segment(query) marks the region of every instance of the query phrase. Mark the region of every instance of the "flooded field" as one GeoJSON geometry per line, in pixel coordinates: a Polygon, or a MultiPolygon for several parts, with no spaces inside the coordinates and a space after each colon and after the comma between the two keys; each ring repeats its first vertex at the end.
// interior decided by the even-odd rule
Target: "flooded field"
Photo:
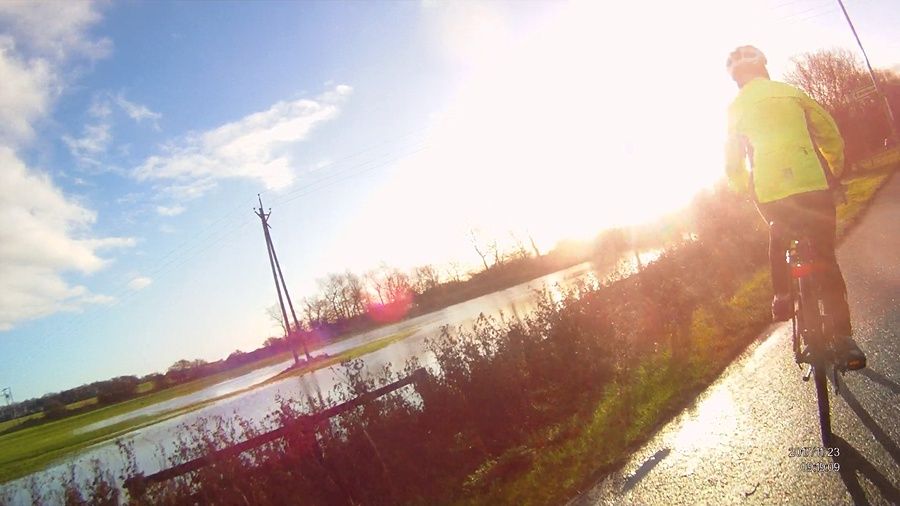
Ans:
{"type": "MultiPolygon", "coordinates": [[[[188,395],[149,406],[96,423],[80,430],[87,431],[130,419],[161,414],[207,402],[204,406],[130,432],[119,438],[132,444],[138,466],[146,475],[170,466],[161,455],[171,454],[180,425],[192,423],[204,417],[230,417],[235,414],[245,419],[261,420],[278,406],[278,399],[303,399],[325,394],[341,381],[339,366],[326,367],[300,376],[291,377],[261,385],[289,366],[292,361],[287,360],[211,386],[188,395]]],[[[438,336],[443,325],[468,327],[480,314],[512,317],[530,312],[534,299],[534,290],[547,289],[556,296],[579,280],[591,277],[604,278],[614,270],[608,267],[599,271],[592,263],[583,263],[504,290],[499,291],[424,315],[377,329],[333,344],[315,352],[332,355],[399,332],[412,332],[409,336],[362,357],[368,371],[377,371],[388,365],[398,369],[414,356],[424,367],[434,367],[434,357],[426,348],[426,340],[438,336]]],[[[37,480],[39,490],[44,489],[52,477],[59,477],[73,469],[77,480],[85,479],[91,471],[91,462],[96,460],[116,474],[125,464],[115,441],[111,440],[90,447],[75,455],[64,458],[45,470],[8,483],[2,487],[13,492],[13,503],[30,504],[31,480],[37,480]]],[[[633,263],[622,260],[617,267],[619,271],[633,269],[633,263]]],[[[642,261],[651,261],[658,253],[642,254],[642,261]]]]}

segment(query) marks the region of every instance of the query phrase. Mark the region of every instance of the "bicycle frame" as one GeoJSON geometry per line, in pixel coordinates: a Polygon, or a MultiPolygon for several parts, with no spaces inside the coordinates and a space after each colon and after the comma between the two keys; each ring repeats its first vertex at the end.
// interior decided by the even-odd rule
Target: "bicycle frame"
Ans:
{"type": "Polygon", "coordinates": [[[830,410],[826,376],[828,371],[832,372],[834,379],[833,383],[838,389],[837,372],[842,370],[835,360],[832,319],[826,310],[818,281],[816,258],[810,239],[792,240],[786,256],[792,278],[791,295],[794,305],[794,313],[792,319],[792,341],[795,360],[801,368],[804,362],[810,366],[803,377],[804,382],[813,377],[817,395],[822,441],[827,446],[831,437],[830,410]]]}

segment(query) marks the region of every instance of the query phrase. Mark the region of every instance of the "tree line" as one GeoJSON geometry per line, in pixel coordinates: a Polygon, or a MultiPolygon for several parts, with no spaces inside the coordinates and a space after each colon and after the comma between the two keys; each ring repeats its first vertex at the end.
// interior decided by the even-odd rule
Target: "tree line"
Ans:
{"type": "MultiPolygon", "coordinates": [[[[510,231],[508,240],[487,237],[477,229],[470,230],[469,239],[482,267],[471,271],[456,261],[441,267],[426,264],[406,271],[383,264],[362,274],[350,272],[332,273],[319,280],[317,292],[300,299],[301,320],[299,328],[284,322],[277,307],[268,308],[268,315],[281,326],[284,337],[269,337],[261,348],[249,352],[235,351],[224,360],[209,362],[200,359],[176,361],[164,374],[154,373],[143,376],[124,376],[95,382],[0,408],[0,422],[43,411],[48,419],[75,414],[67,405],[96,398],[99,405],[114,403],[241,365],[290,349],[302,338],[312,343],[330,340],[347,333],[360,332],[407,317],[415,316],[521,283],[587,260],[614,261],[629,251],[659,246],[681,240],[689,227],[690,217],[682,212],[647,225],[605,231],[587,243],[565,240],[543,255],[530,235],[524,239],[510,231]]],[[[847,50],[833,48],[795,57],[793,69],[785,74],[785,80],[800,87],[832,114],[845,140],[848,166],[884,148],[891,127],[882,100],[877,95],[856,99],[854,92],[871,84],[871,79],[859,59],[847,50]]],[[[896,112],[900,110],[900,73],[882,69],[874,73],[885,96],[896,112]]]]}
{"type": "Polygon", "coordinates": [[[809,96],[817,101],[833,116],[845,141],[845,154],[848,164],[855,163],[885,148],[891,130],[889,117],[885,106],[885,98],[895,113],[900,115],[900,74],[894,70],[884,69],[874,69],[874,75],[884,95],[884,99],[876,94],[859,97],[857,92],[872,86],[872,78],[858,57],[846,49],[830,49],[803,54],[793,59],[793,68],[785,74],[785,80],[803,89],[809,96]]]}

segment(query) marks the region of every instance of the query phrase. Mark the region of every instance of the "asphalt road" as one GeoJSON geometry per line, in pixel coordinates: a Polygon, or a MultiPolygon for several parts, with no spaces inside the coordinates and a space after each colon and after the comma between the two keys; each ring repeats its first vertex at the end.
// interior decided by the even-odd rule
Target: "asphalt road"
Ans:
{"type": "Polygon", "coordinates": [[[775,325],[726,370],[720,378],[699,397],[697,403],[664,427],[653,439],[635,453],[623,469],[607,477],[570,503],[577,506],[600,504],[678,505],[686,504],[900,504],[900,233],[900,177],[895,176],[877,197],[863,219],[840,246],[838,256],[847,282],[856,339],[868,356],[868,369],[843,376],[840,397],[832,397],[832,427],[840,457],[791,457],[793,447],[820,447],[814,385],[803,382],[790,350],[790,323],[775,325]],[[831,470],[833,462],[841,465],[838,471],[831,470]],[[825,471],[815,471],[818,462],[825,471]]]}

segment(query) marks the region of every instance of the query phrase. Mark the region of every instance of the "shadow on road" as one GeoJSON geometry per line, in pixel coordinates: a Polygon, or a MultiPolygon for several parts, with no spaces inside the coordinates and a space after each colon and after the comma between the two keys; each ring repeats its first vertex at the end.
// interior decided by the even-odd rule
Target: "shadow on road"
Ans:
{"type": "Polygon", "coordinates": [[[866,368],[857,372],[868,378],[874,382],[886,387],[895,394],[900,394],[900,384],[895,382],[881,374],[869,368],[866,368]]]}
{"type": "Polygon", "coordinates": [[[870,503],[866,496],[857,474],[865,478],[875,486],[881,493],[883,498],[895,504],[900,500],[900,491],[874,466],[846,441],[836,435],[832,435],[832,444],[840,449],[840,456],[833,459],[840,464],[839,474],[852,498],[855,505],[866,505],[870,503]]]}
{"type": "Polygon", "coordinates": [[[846,383],[842,381],[839,390],[840,395],[851,409],[857,416],[865,427],[869,430],[875,439],[890,455],[897,465],[900,465],[900,449],[887,433],[883,430],[867,411],[861,405],[846,383]]]}
{"type": "Polygon", "coordinates": [[[672,452],[668,447],[657,452],[644,462],[626,481],[621,492],[627,492],[648,475],[651,470],[660,462],[672,452]]]}

